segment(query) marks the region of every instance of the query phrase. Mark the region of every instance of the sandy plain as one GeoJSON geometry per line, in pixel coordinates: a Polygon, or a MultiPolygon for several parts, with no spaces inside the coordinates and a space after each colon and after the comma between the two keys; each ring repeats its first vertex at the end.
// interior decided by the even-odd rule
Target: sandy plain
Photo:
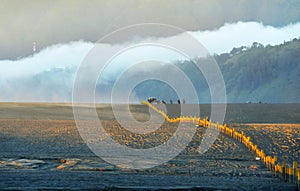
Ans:
{"type": "MultiPolygon", "coordinates": [[[[184,189],[195,190],[296,190],[296,185],[281,181],[265,168],[263,162],[255,160],[255,155],[242,144],[220,133],[217,139],[207,152],[199,155],[199,146],[205,132],[204,128],[198,127],[191,142],[181,153],[170,161],[149,169],[140,170],[126,169],[119,168],[102,160],[91,151],[81,137],[74,121],[71,104],[20,103],[0,103],[0,189],[34,190],[45,189],[64,190],[62,189],[79,190],[87,189],[124,190],[180,190],[184,189]]],[[[279,161],[299,161],[300,143],[300,104],[229,104],[227,108],[225,123],[251,136],[252,140],[269,154],[278,156],[279,161]]],[[[141,149],[159,145],[164,143],[172,136],[177,128],[176,124],[165,123],[156,132],[145,135],[135,134],[123,129],[121,125],[115,120],[110,105],[97,105],[97,111],[102,124],[110,136],[119,143],[132,148],[141,149]]],[[[140,121],[147,121],[149,117],[149,111],[147,107],[142,105],[130,105],[133,116],[140,121]]],[[[179,114],[177,105],[167,107],[169,114],[175,116],[179,114]]],[[[209,116],[209,105],[201,105],[201,116],[209,116]]],[[[187,126],[192,124],[183,124],[187,126]]]]}

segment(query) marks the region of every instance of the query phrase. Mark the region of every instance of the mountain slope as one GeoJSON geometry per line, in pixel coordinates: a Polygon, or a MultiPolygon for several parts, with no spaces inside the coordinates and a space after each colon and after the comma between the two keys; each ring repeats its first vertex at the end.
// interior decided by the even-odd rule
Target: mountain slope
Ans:
{"type": "Polygon", "coordinates": [[[260,101],[265,102],[279,102],[283,103],[290,102],[300,102],[300,84],[298,83],[300,79],[300,39],[293,39],[295,40],[276,46],[268,46],[264,47],[257,43],[253,43],[252,47],[245,49],[245,47],[237,48],[232,50],[231,53],[218,56],[215,57],[223,73],[226,85],[229,102],[237,102],[252,101],[256,102],[260,101]],[[227,57],[228,59],[222,62],[220,57],[227,57]]]}
{"type": "MultiPolygon", "coordinates": [[[[300,38],[274,46],[269,45],[265,47],[261,44],[255,43],[250,47],[245,47],[235,48],[229,53],[214,56],[222,72],[226,87],[227,99],[229,103],[259,102],[268,103],[300,103],[300,39],[300,38]]],[[[177,62],[176,64],[179,68],[186,73],[195,87],[198,94],[200,103],[208,103],[211,101],[209,88],[205,79],[201,72],[195,66],[191,61],[177,62]]],[[[144,98],[151,96],[156,96],[157,98],[169,101],[169,99],[177,100],[176,92],[169,90],[172,88],[153,81],[142,83],[136,88],[137,97],[144,98]]],[[[172,66],[162,66],[162,68],[150,69],[153,74],[165,71],[171,71],[172,66]]],[[[197,62],[207,62],[199,59],[197,62]]],[[[191,101],[187,97],[187,102],[191,101]]]]}

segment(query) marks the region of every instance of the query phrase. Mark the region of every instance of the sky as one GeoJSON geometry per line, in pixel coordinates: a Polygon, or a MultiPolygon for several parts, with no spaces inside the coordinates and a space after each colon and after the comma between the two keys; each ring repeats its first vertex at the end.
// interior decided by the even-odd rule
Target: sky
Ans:
{"type": "MultiPolygon", "coordinates": [[[[52,45],[43,49],[36,53],[17,60],[4,59],[0,60],[0,101],[37,101],[66,102],[71,101],[72,91],[74,79],[76,75],[76,71],[84,59],[96,43],[82,40],[72,42],[52,45]]],[[[251,46],[253,42],[258,42],[264,45],[275,45],[300,37],[300,23],[291,24],[280,27],[267,26],[257,22],[237,22],[235,23],[226,23],[219,28],[212,30],[189,31],[187,32],[200,42],[207,49],[209,54],[230,52],[233,47],[247,46],[251,46]]],[[[117,71],[122,69],[121,64],[126,68],[126,59],[129,65],[131,59],[136,55],[153,54],[154,58],[158,53],[165,62],[173,62],[178,59],[185,59],[185,58],[171,51],[156,50],[148,47],[140,49],[136,52],[124,54],[121,59],[115,59],[116,67],[112,67],[105,72],[106,79],[115,78],[117,71]]],[[[97,45],[103,50],[109,52],[118,49],[125,49],[131,46],[149,41],[158,44],[161,42],[183,42],[184,34],[176,34],[175,36],[165,37],[148,37],[131,39],[130,41],[119,43],[102,43],[97,45]]]]}
{"type": "Polygon", "coordinates": [[[16,59],[30,55],[32,52],[32,46],[33,42],[37,42],[37,49],[41,50],[52,45],[81,40],[91,42],[95,42],[104,35],[117,29],[126,26],[141,23],[162,23],[177,26],[187,31],[195,31],[216,30],[226,23],[235,23],[239,21],[246,22],[252,21],[261,23],[265,26],[281,27],[292,23],[296,23],[300,21],[300,0],[235,0],[166,0],[145,0],[141,1],[135,0],[56,0],[45,0],[41,1],[35,0],[1,0],[0,7],[0,60],[5,59],[16,59]]]}

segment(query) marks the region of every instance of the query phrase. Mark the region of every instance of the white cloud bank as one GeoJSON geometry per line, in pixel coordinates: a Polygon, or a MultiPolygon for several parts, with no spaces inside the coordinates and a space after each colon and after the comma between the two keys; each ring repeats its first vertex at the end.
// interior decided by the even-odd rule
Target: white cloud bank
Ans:
{"type": "MultiPolygon", "coordinates": [[[[88,42],[79,41],[66,44],[60,44],[46,48],[34,55],[14,61],[10,60],[0,60],[0,101],[51,101],[58,102],[71,101],[71,94],[76,70],[85,57],[95,44],[88,42]]],[[[264,45],[270,44],[271,45],[279,44],[292,39],[300,37],[300,23],[293,24],[280,28],[275,28],[271,26],[265,26],[260,23],[254,22],[237,22],[239,23],[226,24],[222,27],[213,31],[204,31],[188,32],[203,44],[211,54],[228,52],[234,47],[247,46],[251,46],[253,42],[258,42],[264,45]]],[[[154,39],[153,42],[158,42],[161,40],[165,42],[172,41],[185,42],[180,34],[176,36],[164,38],[154,39]]],[[[100,46],[106,47],[109,51],[113,51],[116,46],[128,46],[128,42],[127,44],[115,45],[104,44],[100,46]]],[[[177,58],[172,58],[173,54],[165,55],[165,59],[173,60],[177,58]]]]}
{"type": "Polygon", "coordinates": [[[300,23],[291,24],[281,28],[277,28],[270,26],[265,26],[261,23],[253,22],[237,22],[239,23],[226,24],[220,28],[216,30],[212,31],[203,31],[191,32],[208,50],[211,53],[219,53],[217,54],[228,52],[234,47],[251,46],[253,42],[257,42],[266,45],[274,45],[278,44],[300,37],[300,23]]]}

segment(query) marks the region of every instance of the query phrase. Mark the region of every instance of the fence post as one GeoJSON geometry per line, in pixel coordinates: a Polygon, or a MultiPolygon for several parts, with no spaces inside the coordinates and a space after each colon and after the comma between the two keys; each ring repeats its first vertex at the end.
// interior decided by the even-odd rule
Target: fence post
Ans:
{"type": "Polygon", "coordinates": [[[274,156],[272,160],[272,169],[274,173],[275,176],[276,174],[276,164],[278,157],[276,156],[274,156]]]}
{"type": "Polygon", "coordinates": [[[295,161],[293,163],[293,174],[294,180],[293,178],[293,183],[297,184],[297,175],[298,163],[299,162],[295,161]]]}
{"type": "Polygon", "coordinates": [[[265,163],[268,169],[271,170],[270,161],[270,156],[266,156],[265,163]]]}
{"type": "Polygon", "coordinates": [[[297,172],[297,178],[298,180],[297,179],[298,187],[298,191],[300,191],[300,169],[298,169],[297,172]]]}
{"type": "Polygon", "coordinates": [[[287,180],[286,171],[286,162],[284,161],[282,162],[282,166],[283,180],[286,181],[287,180]]]}
{"type": "Polygon", "coordinates": [[[276,175],[279,176],[280,179],[283,180],[284,180],[283,175],[283,169],[282,165],[279,165],[278,163],[277,167],[278,173],[276,171],[276,175]]]}
{"type": "MultiPolygon", "coordinates": [[[[275,171],[274,175],[276,176],[280,173],[277,173],[279,170],[280,167],[277,163],[275,166],[275,171]]],[[[280,177],[279,176],[279,178],[280,178],[280,177]]]]}
{"type": "Polygon", "coordinates": [[[246,142],[246,146],[249,150],[250,148],[249,149],[250,136],[247,136],[246,142]]]}
{"type": "Polygon", "coordinates": [[[241,133],[240,142],[243,143],[243,138],[244,134],[243,130],[241,133]]]}
{"type": "Polygon", "coordinates": [[[265,152],[262,150],[261,151],[261,157],[265,163],[266,157],[265,152]]]}
{"type": "Polygon", "coordinates": [[[294,175],[293,170],[293,168],[292,167],[287,169],[290,171],[288,172],[289,176],[289,182],[291,183],[295,182],[292,180],[294,180],[293,173],[294,175]]]}

